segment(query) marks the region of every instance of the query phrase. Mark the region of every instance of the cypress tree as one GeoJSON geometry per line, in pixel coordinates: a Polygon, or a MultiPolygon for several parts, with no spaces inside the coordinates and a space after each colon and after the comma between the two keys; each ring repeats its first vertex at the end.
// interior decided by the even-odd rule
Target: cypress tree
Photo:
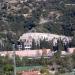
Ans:
{"type": "Polygon", "coordinates": [[[32,50],[36,49],[36,43],[34,39],[32,41],[32,48],[30,49],[34,49],[32,50]]]}

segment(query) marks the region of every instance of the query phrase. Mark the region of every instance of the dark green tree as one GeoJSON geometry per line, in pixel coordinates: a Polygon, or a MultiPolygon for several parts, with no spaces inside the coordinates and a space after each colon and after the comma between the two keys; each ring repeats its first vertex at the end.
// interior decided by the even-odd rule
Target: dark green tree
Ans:
{"type": "Polygon", "coordinates": [[[50,44],[49,41],[48,41],[44,38],[42,41],[40,38],[40,48],[43,49],[41,48],[45,48],[49,49],[50,48],[50,44]]]}
{"type": "Polygon", "coordinates": [[[16,66],[22,66],[22,62],[19,56],[16,56],[16,60],[15,58],[16,62],[16,66]]]}
{"type": "Polygon", "coordinates": [[[32,41],[32,49],[31,47],[32,50],[36,49],[36,43],[34,39],[32,41]]]}
{"type": "Polygon", "coordinates": [[[14,70],[12,65],[11,64],[7,64],[3,66],[3,71],[5,75],[12,75],[14,70]]]}
{"type": "Polygon", "coordinates": [[[75,30],[74,33],[73,38],[71,43],[73,48],[74,46],[75,48],[75,30]]]}
{"type": "Polygon", "coordinates": [[[58,40],[58,47],[59,51],[63,51],[64,49],[62,40],[58,40]]]}

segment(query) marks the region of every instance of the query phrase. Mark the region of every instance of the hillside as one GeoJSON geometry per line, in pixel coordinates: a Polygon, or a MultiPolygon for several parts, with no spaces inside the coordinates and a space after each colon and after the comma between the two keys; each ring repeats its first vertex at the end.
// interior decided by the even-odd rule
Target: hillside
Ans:
{"type": "Polygon", "coordinates": [[[75,1],[73,0],[0,0],[0,37],[3,41],[3,39],[10,42],[10,40],[17,39],[19,38],[22,33],[29,32],[39,32],[52,33],[61,34],[69,36],[73,36],[74,35],[75,27],[75,4],[74,6],[75,1]]]}
{"type": "Polygon", "coordinates": [[[74,19],[74,16],[73,16],[75,12],[74,13],[74,8],[73,10],[65,5],[67,2],[69,3],[70,1],[66,1],[65,3],[65,0],[61,1],[62,0],[13,0],[15,1],[11,0],[5,0],[8,2],[3,1],[0,5],[1,5],[0,18],[0,25],[1,23],[0,31],[6,30],[10,31],[9,30],[16,32],[17,33],[29,32],[28,31],[34,28],[37,32],[49,32],[61,34],[70,35],[70,33],[67,34],[64,32],[66,29],[67,33],[69,29],[71,29],[70,25],[71,27],[71,24],[69,22],[71,21],[68,21],[72,19],[70,18],[74,19]],[[65,25],[65,29],[64,27],[65,25]]]}

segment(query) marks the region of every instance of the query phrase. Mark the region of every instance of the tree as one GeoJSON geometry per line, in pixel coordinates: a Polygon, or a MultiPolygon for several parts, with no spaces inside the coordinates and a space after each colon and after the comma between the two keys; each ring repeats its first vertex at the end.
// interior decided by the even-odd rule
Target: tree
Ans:
{"type": "Polygon", "coordinates": [[[31,47],[32,50],[36,49],[36,43],[34,39],[32,41],[32,49],[31,47]]]}
{"type": "Polygon", "coordinates": [[[75,68],[75,49],[72,55],[73,63],[72,61],[73,65],[73,68],[75,68]]]}
{"type": "Polygon", "coordinates": [[[19,56],[14,57],[17,59],[15,59],[16,61],[16,66],[22,66],[22,62],[19,56]]]}
{"type": "Polygon", "coordinates": [[[40,49],[44,48],[49,49],[50,47],[50,45],[49,41],[46,41],[45,37],[42,41],[40,38],[40,49]]]}
{"type": "Polygon", "coordinates": [[[61,54],[59,50],[58,52],[54,53],[52,60],[53,64],[53,66],[54,70],[58,72],[58,66],[61,62],[61,59],[60,54],[61,54]]]}
{"type": "Polygon", "coordinates": [[[43,67],[40,71],[41,74],[44,75],[54,75],[52,74],[51,74],[47,68],[45,67],[43,67]]]}
{"type": "Polygon", "coordinates": [[[36,49],[40,49],[40,44],[38,43],[37,42],[36,49]]]}
{"type": "Polygon", "coordinates": [[[58,40],[58,47],[59,51],[63,51],[64,49],[62,40],[58,40]]]}
{"type": "Polygon", "coordinates": [[[72,41],[72,43],[71,43],[74,48],[75,46],[75,32],[74,30],[74,35],[72,41]]]}
{"type": "Polygon", "coordinates": [[[13,71],[13,66],[11,64],[7,64],[3,66],[3,71],[5,75],[12,75],[14,70],[13,71]]]}
{"type": "Polygon", "coordinates": [[[29,63],[29,59],[27,57],[23,57],[22,60],[22,65],[24,66],[29,64],[28,61],[29,63]]]}

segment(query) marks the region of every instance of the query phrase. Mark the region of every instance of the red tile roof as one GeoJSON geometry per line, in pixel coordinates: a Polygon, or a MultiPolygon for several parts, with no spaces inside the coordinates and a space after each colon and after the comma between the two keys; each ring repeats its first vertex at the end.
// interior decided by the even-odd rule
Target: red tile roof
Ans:
{"type": "Polygon", "coordinates": [[[40,75],[38,73],[40,72],[38,71],[22,71],[22,75],[40,75]]]}

